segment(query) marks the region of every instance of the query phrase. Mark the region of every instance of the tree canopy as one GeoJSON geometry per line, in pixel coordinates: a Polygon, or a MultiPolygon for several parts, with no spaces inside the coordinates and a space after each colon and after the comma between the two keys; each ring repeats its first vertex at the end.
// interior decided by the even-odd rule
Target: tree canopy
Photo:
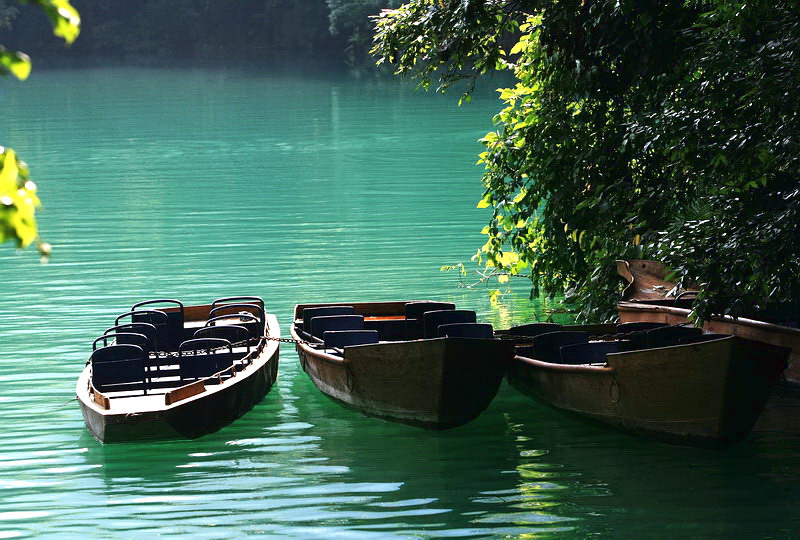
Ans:
{"type": "Polygon", "coordinates": [[[701,284],[694,312],[701,317],[723,313],[737,315],[765,308],[766,304],[800,301],[800,183],[798,179],[800,100],[796,87],[800,81],[800,10],[794,2],[757,0],[677,0],[646,2],[635,0],[413,0],[395,10],[386,10],[376,20],[375,52],[381,61],[394,64],[396,72],[443,91],[456,81],[500,69],[514,72],[516,85],[499,90],[503,107],[495,118],[496,128],[482,140],[485,194],[478,207],[492,208],[492,217],[484,231],[489,238],[476,257],[511,273],[530,273],[535,292],[562,293],[577,305],[580,319],[611,319],[620,286],[612,263],[619,258],[656,258],[670,265],[677,280],[701,284]],[[513,47],[504,46],[511,35],[513,47]]]}

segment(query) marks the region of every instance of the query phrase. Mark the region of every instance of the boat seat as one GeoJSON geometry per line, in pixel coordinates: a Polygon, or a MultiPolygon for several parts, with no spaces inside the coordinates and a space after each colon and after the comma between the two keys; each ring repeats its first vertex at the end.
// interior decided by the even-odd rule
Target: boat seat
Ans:
{"type": "Polygon", "coordinates": [[[417,301],[406,303],[404,307],[406,322],[406,335],[407,339],[418,339],[423,337],[424,333],[423,319],[424,313],[431,311],[454,310],[456,307],[454,303],[447,302],[427,301],[417,301]]]}
{"type": "Polygon", "coordinates": [[[447,310],[428,311],[424,313],[422,318],[423,324],[423,338],[434,338],[439,336],[439,327],[446,324],[463,323],[476,323],[476,312],[468,310],[461,310],[449,309],[447,310]]]}
{"type": "Polygon", "coordinates": [[[562,346],[560,349],[560,359],[562,364],[578,365],[583,364],[606,364],[606,355],[610,353],[616,353],[625,350],[624,344],[630,342],[610,341],[598,342],[582,343],[562,346]]]}
{"type": "MultiPolygon", "coordinates": [[[[168,311],[163,311],[167,317],[167,325],[166,334],[169,340],[166,344],[169,351],[176,351],[183,339],[184,331],[184,306],[182,302],[172,299],[156,299],[136,303],[131,309],[132,312],[141,311],[141,307],[148,306],[150,307],[165,304],[176,308],[176,310],[168,311]]],[[[150,322],[147,320],[140,320],[135,314],[132,318],[133,322],[150,322]]]]}
{"type": "Polygon", "coordinates": [[[560,363],[561,359],[560,349],[564,346],[588,343],[590,333],[581,331],[555,331],[538,335],[533,338],[534,358],[545,362],[560,363]]]}
{"type": "Polygon", "coordinates": [[[113,334],[105,334],[97,338],[93,342],[93,350],[97,350],[99,342],[102,342],[102,347],[106,347],[112,344],[129,344],[139,346],[147,353],[150,347],[150,343],[146,335],[135,333],[118,332],[113,334]],[[113,343],[108,342],[113,339],[113,343]]]}
{"type": "Polygon", "coordinates": [[[325,331],[350,330],[364,330],[364,317],[360,315],[329,315],[327,316],[317,316],[312,318],[310,322],[311,328],[311,335],[321,339],[325,331]]]}
{"type": "Polygon", "coordinates": [[[239,313],[237,314],[219,315],[206,321],[205,327],[240,326],[247,330],[250,339],[257,339],[261,337],[262,331],[262,326],[257,317],[249,313],[239,313]],[[226,324],[217,324],[226,321],[226,324]]]}
{"type": "Polygon", "coordinates": [[[219,338],[198,338],[185,341],[180,345],[178,362],[180,377],[182,381],[199,379],[209,377],[232,366],[234,357],[231,343],[227,340],[219,338]]]}
{"type": "Polygon", "coordinates": [[[451,323],[438,326],[438,337],[461,337],[468,338],[491,339],[494,335],[492,325],[487,323],[451,323]]]}
{"type": "Polygon", "coordinates": [[[245,303],[246,304],[254,304],[259,306],[265,312],[265,304],[263,298],[256,296],[241,296],[239,297],[226,297],[217,299],[212,302],[211,307],[213,309],[224,305],[245,303]]]}
{"type": "Polygon", "coordinates": [[[303,320],[303,330],[308,333],[311,333],[311,319],[315,317],[322,316],[349,315],[355,314],[355,309],[351,306],[342,305],[340,306],[332,306],[310,307],[303,309],[301,316],[303,320]]]}
{"type": "Polygon", "coordinates": [[[538,322],[536,323],[532,323],[511,327],[508,331],[509,334],[517,336],[534,337],[544,333],[557,331],[561,329],[562,325],[554,323],[546,323],[538,322]]]}
{"type": "Polygon", "coordinates": [[[639,321],[622,323],[617,325],[617,332],[626,334],[628,333],[645,331],[668,326],[666,323],[639,321]]]}
{"type": "Polygon", "coordinates": [[[129,344],[114,344],[94,350],[90,357],[92,368],[92,384],[99,392],[140,390],[147,393],[147,376],[145,368],[146,354],[144,350],[137,345],[129,344]]]}
{"type": "Polygon", "coordinates": [[[243,320],[234,323],[249,329],[251,338],[255,338],[260,337],[266,320],[266,314],[262,305],[258,304],[221,304],[216,307],[212,307],[208,314],[208,321],[205,326],[211,326],[208,322],[213,321],[217,322],[225,318],[238,317],[243,320]],[[253,316],[253,319],[248,318],[253,316]]]}
{"type": "Polygon", "coordinates": [[[146,353],[154,352],[158,351],[157,330],[155,326],[149,323],[138,322],[136,323],[130,323],[114,326],[109,328],[104,331],[104,335],[113,336],[120,334],[120,337],[117,339],[116,344],[133,344],[142,346],[146,353]],[[129,338],[126,334],[136,334],[145,336],[146,340],[146,345],[142,345],[138,338],[129,338]]]}
{"type": "Polygon", "coordinates": [[[396,341],[405,340],[407,336],[406,323],[406,319],[389,319],[369,320],[365,319],[364,324],[365,329],[378,331],[379,339],[383,341],[396,341]]]}
{"type": "Polygon", "coordinates": [[[669,346],[678,344],[681,339],[698,336],[702,335],[702,330],[697,328],[674,326],[667,326],[669,327],[658,328],[648,331],[644,334],[646,347],[651,348],[656,348],[669,346]]]}
{"type": "Polygon", "coordinates": [[[728,337],[730,337],[730,334],[710,333],[704,333],[706,334],[696,335],[681,338],[678,340],[678,344],[686,344],[699,343],[716,340],[728,337]]]}
{"type": "Polygon", "coordinates": [[[120,326],[124,318],[130,318],[132,323],[145,323],[152,324],[156,330],[156,338],[155,342],[157,350],[164,351],[170,350],[169,346],[170,342],[168,317],[166,313],[158,310],[140,310],[136,311],[129,311],[117,317],[115,321],[115,325],[120,326]]]}
{"type": "Polygon", "coordinates": [[[204,338],[218,338],[227,340],[235,347],[245,347],[250,348],[250,340],[251,336],[249,330],[243,326],[237,325],[217,325],[213,326],[206,326],[198,329],[194,332],[193,339],[204,338]]]}
{"type": "Polygon", "coordinates": [[[374,344],[379,342],[379,338],[378,331],[374,330],[340,330],[336,331],[325,331],[323,334],[324,347],[327,349],[332,348],[341,348],[349,346],[369,344],[374,344]]]}
{"type": "Polygon", "coordinates": [[[208,320],[220,320],[217,318],[226,314],[228,317],[249,315],[256,318],[256,323],[247,323],[242,325],[250,328],[251,326],[258,327],[260,332],[266,319],[266,315],[263,307],[258,304],[232,303],[228,304],[223,304],[213,308],[209,311],[208,320]]]}

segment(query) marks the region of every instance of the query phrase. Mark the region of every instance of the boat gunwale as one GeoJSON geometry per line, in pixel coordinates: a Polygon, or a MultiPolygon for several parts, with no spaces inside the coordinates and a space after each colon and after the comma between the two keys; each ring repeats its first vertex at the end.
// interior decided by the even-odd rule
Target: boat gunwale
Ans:
{"type": "MultiPolygon", "coordinates": [[[[533,367],[551,371],[575,373],[586,373],[599,374],[603,373],[612,374],[618,372],[616,367],[607,364],[604,366],[593,364],[565,364],[540,360],[535,358],[522,355],[516,355],[514,359],[520,361],[533,367]]],[[[696,346],[702,346],[709,343],[717,343],[735,340],[736,336],[732,335],[728,335],[716,339],[707,341],[690,343],[680,343],[659,347],[650,347],[629,351],[622,351],[614,353],[607,353],[606,357],[610,359],[624,360],[626,358],[644,352],[654,351],[662,349],[679,349],[696,346]]],[[[602,343],[601,340],[596,343],[602,343]]]]}
{"type": "MultiPolygon", "coordinates": [[[[791,335],[794,334],[800,336],[800,328],[796,328],[743,317],[736,318],[729,315],[713,316],[705,321],[712,322],[720,322],[748,326],[762,330],[766,330],[783,333],[791,335]]],[[[653,304],[646,304],[641,302],[625,300],[618,303],[618,309],[625,309],[631,311],[640,311],[673,314],[687,319],[692,310],[683,308],[653,304]]]]}

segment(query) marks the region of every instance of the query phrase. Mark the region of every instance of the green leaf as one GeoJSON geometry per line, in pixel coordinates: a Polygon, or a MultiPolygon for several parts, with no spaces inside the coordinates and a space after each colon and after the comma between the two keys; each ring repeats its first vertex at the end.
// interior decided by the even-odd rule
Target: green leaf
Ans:
{"type": "Polygon", "coordinates": [[[0,72],[6,74],[10,74],[20,80],[27,79],[31,71],[31,62],[29,57],[25,54],[21,52],[12,52],[0,47],[0,72]]]}
{"type": "Polygon", "coordinates": [[[78,11],[70,4],[69,0],[23,0],[29,3],[39,5],[44,11],[50,20],[53,28],[54,35],[63,38],[67,44],[73,43],[80,33],[81,20],[78,11]]]}

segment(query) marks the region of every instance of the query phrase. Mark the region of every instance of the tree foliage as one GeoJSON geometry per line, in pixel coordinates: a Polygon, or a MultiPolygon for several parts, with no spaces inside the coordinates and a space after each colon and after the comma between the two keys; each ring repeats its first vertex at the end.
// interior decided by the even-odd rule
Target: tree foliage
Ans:
{"type": "MultiPolygon", "coordinates": [[[[0,242],[13,241],[19,247],[27,247],[38,239],[38,230],[34,211],[40,204],[36,192],[36,185],[30,180],[27,165],[17,158],[16,153],[11,149],[0,147],[0,242]]],[[[21,4],[35,4],[42,10],[50,21],[55,35],[70,45],[77,37],[80,30],[80,16],[68,0],[17,0],[21,4]]],[[[32,65],[26,53],[7,50],[0,45],[0,74],[6,77],[13,76],[21,80],[27,79],[32,65]]],[[[3,25],[8,26],[17,13],[16,9],[3,2],[0,6],[0,15],[3,25]]],[[[43,256],[49,255],[49,245],[39,241],[38,246],[43,256]]]]}
{"type": "Polygon", "coordinates": [[[378,18],[375,51],[381,60],[394,63],[398,74],[416,77],[425,88],[436,81],[441,89],[495,67],[514,71],[517,84],[499,91],[504,106],[495,118],[497,129],[484,137],[485,194],[479,206],[493,209],[486,244],[476,256],[513,273],[530,272],[535,291],[563,292],[578,305],[581,319],[612,318],[619,286],[612,261],[619,258],[658,258],[671,265],[678,280],[701,283],[696,314],[728,313],[736,315],[764,308],[767,303],[800,301],[800,207],[797,159],[800,128],[797,87],[800,64],[800,8],[789,2],[702,0],[639,1],[635,0],[415,0],[378,18]],[[506,53],[499,37],[518,31],[518,42],[506,53]]]}

